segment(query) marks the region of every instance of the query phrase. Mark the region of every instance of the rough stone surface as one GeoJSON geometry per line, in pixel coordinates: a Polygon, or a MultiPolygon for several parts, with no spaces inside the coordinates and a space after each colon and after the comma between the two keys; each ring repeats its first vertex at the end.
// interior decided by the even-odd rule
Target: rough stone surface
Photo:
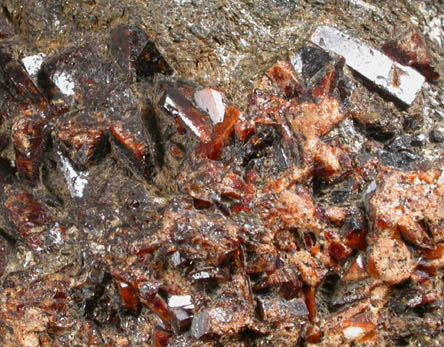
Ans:
{"type": "MultiPolygon", "coordinates": [[[[3,0],[0,11],[0,346],[331,346],[438,345],[444,343],[443,323],[444,215],[443,148],[437,132],[443,125],[443,4],[438,1],[413,1],[384,2],[373,0],[298,1],[182,0],[144,1],[120,0],[3,0]],[[391,57],[389,66],[372,61],[375,74],[392,72],[391,83],[402,85],[411,72],[420,71],[429,80],[400,102],[359,76],[359,69],[369,64],[352,65],[348,54],[334,53],[310,42],[313,32],[325,25],[348,35],[354,58],[358,45],[382,59],[379,49],[391,57]]],[[[403,98],[407,89],[393,95],[403,98]]]]}

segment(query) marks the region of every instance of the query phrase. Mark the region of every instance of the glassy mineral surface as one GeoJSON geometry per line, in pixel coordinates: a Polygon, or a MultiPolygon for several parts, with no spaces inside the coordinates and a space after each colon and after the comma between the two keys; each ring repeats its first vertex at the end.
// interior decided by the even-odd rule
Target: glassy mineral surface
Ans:
{"type": "Polygon", "coordinates": [[[380,346],[391,345],[430,346],[443,344],[444,194],[444,90],[443,85],[444,5],[439,1],[382,2],[374,0],[299,1],[181,0],[146,1],[88,0],[3,0],[0,7],[0,346],[380,346]]]}

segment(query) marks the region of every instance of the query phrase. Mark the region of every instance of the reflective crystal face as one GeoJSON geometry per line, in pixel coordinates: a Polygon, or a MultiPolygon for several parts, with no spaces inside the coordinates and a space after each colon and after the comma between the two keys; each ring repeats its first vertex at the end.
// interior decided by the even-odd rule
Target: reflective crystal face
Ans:
{"type": "Polygon", "coordinates": [[[154,1],[110,0],[5,0],[0,7],[0,346],[332,346],[441,345],[443,338],[444,198],[443,147],[444,137],[443,34],[444,14],[442,1],[375,1],[371,0],[313,1],[170,0],[154,1]]]}

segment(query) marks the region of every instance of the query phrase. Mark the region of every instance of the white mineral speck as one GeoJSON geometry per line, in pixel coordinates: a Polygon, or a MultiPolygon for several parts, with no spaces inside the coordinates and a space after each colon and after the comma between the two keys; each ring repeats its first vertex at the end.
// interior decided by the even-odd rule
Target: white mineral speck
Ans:
{"type": "Polygon", "coordinates": [[[83,197],[83,193],[86,186],[88,182],[88,173],[81,172],[77,172],[72,166],[68,159],[63,156],[60,151],[58,153],[62,166],[62,170],[64,174],[68,189],[72,197],[76,197],[80,198],[83,197]]]}
{"type": "Polygon", "coordinates": [[[428,24],[429,29],[427,34],[428,34],[431,39],[436,42],[439,46],[443,46],[443,30],[442,28],[444,24],[444,16],[440,16],[442,17],[433,18],[428,24]]]}
{"type": "Polygon", "coordinates": [[[355,327],[351,326],[344,330],[344,336],[348,339],[355,339],[359,337],[363,333],[363,329],[359,327],[355,327]]]}
{"type": "Polygon", "coordinates": [[[181,307],[187,309],[194,309],[194,306],[191,300],[191,296],[189,295],[172,295],[168,300],[168,306],[173,307],[181,307]]]}
{"type": "Polygon", "coordinates": [[[35,265],[35,261],[34,256],[32,251],[28,250],[27,250],[22,253],[23,252],[19,252],[24,256],[24,259],[21,259],[21,265],[22,263],[24,268],[35,265]]]}
{"type": "Polygon", "coordinates": [[[64,72],[56,72],[54,76],[54,82],[61,92],[66,95],[70,96],[74,95],[74,92],[75,84],[71,76],[64,72]]]}
{"type": "Polygon", "coordinates": [[[29,75],[33,77],[35,77],[40,69],[41,66],[46,56],[44,53],[40,53],[35,55],[26,57],[22,59],[22,62],[25,68],[29,75]]]}
{"type": "Polygon", "coordinates": [[[49,233],[53,240],[54,244],[60,245],[63,244],[64,239],[61,233],[61,228],[59,224],[58,223],[54,223],[56,224],[49,230],[49,233]]]}

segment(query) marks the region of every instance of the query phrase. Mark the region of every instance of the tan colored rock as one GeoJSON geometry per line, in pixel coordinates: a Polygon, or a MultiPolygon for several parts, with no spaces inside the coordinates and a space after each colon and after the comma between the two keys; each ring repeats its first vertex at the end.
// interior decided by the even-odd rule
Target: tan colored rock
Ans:
{"type": "Polygon", "coordinates": [[[400,283],[409,279],[415,265],[413,257],[407,247],[402,241],[392,238],[386,237],[382,237],[374,244],[369,256],[368,263],[368,270],[371,275],[380,279],[392,285],[400,283]]]}

